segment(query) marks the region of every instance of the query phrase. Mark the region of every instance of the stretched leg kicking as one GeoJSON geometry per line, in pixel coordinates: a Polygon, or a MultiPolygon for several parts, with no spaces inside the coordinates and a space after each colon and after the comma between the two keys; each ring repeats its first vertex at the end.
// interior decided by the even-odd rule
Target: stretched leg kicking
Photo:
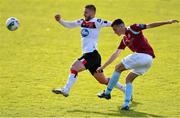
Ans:
{"type": "MultiPolygon", "coordinates": [[[[103,84],[108,85],[110,78],[106,78],[103,72],[100,73],[96,73],[96,71],[93,75],[96,80],[101,84],[103,84]]],[[[117,82],[115,86],[115,88],[119,89],[120,90],[124,93],[125,93],[125,87],[119,82],[117,82]]]]}
{"type": "Polygon", "coordinates": [[[111,93],[112,90],[117,83],[120,77],[122,71],[123,73],[124,69],[125,71],[126,69],[122,63],[121,63],[117,65],[116,64],[115,71],[114,70],[113,74],[110,80],[106,89],[106,90],[101,93],[98,94],[98,97],[103,98],[110,99],[111,97],[110,93],[111,93]]]}
{"type": "Polygon", "coordinates": [[[69,92],[73,85],[77,79],[78,72],[84,71],[86,69],[82,62],[78,60],[76,60],[73,64],[70,69],[70,72],[67,83],[66,84],[63,88],[55,89],[54,89],[51,91],[57,94],[61,94],[65,96],[66,98],[69,94],[69,92]]]}

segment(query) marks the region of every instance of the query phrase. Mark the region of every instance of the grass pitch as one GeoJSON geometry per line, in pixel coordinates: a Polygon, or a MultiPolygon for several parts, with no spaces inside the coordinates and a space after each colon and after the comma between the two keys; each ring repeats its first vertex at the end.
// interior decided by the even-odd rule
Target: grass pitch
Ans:
{"type": "MultiPolygon", "coordinates": [[[[110,0],[89,0],[85,1],[77,0],[4,0],[0,0],[0,117],[11,117],[15,116],[30,117],[36,116],[41,117],[62,116],[77,117],[75,116],[87,117],[91,116],[95,117],[99,116],[104,117],[116,117],[120,116],[127,117],[145,117],[158,116],[162,117],[167,116],[176,117],[180,116],[180,79],[179,75],[180,69],[180,24],[169,25],[144,31],[144,33],[153,47],[156,55],[152,68],[143,76],[136,79],[134,83],[134,101],[131,108],[132,110],[128,112],[122,112],[117,108],[122,104],[124,95],[119,90],[113,90],[112,97],[110,101],[97,99],[96,95],[99,91],[105,89],[105,86],[99,84],[91,75],[88,71],[83,72],[79,74],[77,82],[72,89],[69,97],[65,98],[59,95],[52,94],[51,89],[63,86],[66,82],[70,66],[75,59],[81,56],[81,45],[79,28],[71,29],[64,28],[57,23],[54,19],[55,13],[61,13],[63,19],[68,20],[75,20],[83,17],[83,9],[86,4],[95,4],[97,8],[97,17],[109,20],[111,21],[116,18],[120,18],[124,19],[127,25],[135,23],[147,23],[171,19],[176,19],[180,20],[180,4],[179,0],[110,0]],[[6,19],[13,16],[20,20],[20,28],[16,31],[12,32],[7,30],[5,26],[6,19]]],[[[121,39],[114,34],[111,28],[103,28],[99,38],[99,50],[102,56],[103,63],[107,60],[112,53],[117,47],[121,39]]],[[[116,61],[105,70],[106,76],[111,76],[115,65],[125,56],[131,53],[127,48],[116,61]]],[[[123,83],[127,72],[122,74],[120,81],[123,83]]]]}

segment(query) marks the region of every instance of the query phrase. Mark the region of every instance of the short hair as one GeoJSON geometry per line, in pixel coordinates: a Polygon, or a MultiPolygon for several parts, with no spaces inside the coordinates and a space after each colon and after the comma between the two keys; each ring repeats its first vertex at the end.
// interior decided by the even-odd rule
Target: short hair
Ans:
{"type": "Polygon", "coordinates": [[[124,26],[124,24],[123,20],[120,19],[116,19],[116,21],[115,19],[111,25],[112,28],[114,25],[119,25],[123,24],[124,26]]]}
{"type": "Polygon", "coordinates": [[[86,8],[95,12],[96,12],[96,8],[95,5],[89,4],[90,5],[86,5],[85,8],[86,8]]]}

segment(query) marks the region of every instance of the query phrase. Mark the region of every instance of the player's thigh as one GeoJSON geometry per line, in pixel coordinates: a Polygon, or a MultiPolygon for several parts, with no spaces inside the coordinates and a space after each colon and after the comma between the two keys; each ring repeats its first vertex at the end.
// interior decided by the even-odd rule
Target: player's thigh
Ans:
{"type": "Polygon", "coordinates": [[[109,79],[105,77],[104,73],[103,72],[99,73],[94,72],[93,77],[94,75],[94,77],[98,82],[102,84],[106,84],[107,85],[109,81],[109,79]]]}
{"type": "Polygon", "coordinates": [[[78,57],[78,61],[79,61],[81,65],[83,65],[84,68],[83,67],[83,71],[85,69],[89,69],[88,70],[94,67],[95,64],[97,60],[96,57],[96,52],[94,51],[95,52],[87,53],[83,54],[79,59],[78,57]]]}
{"type": "Polygon", "coordinates": [[[145,65],[140,67],[134,67],[136,68],[132,69],[132,72],[139,75],[143,75],[144,73],[148,71],[151,66],[150,63],[149,65],[145,65]]]}
{"type": "Polygon", "coordinates": [[[136,77],[140,76],[139,75],[132,72],[131,72],[127,75],[126,80],[126,85],[128,83],[132,83],[136,77]]]}
{"type": "Polygon", "coordinates": [[[71,68],[71,70],[75,70],[79,72],[86,70],[85,66],[84,65],[81,61],[77,60],[75,60],[72,65],[71,68]]]}
{"type": "Polygon", "coordinates": [[[132,69],[137,66],[139,65],[138,62],[138,55],[137,57],[136,53],[132,54],[131,54],[123,58],[121,62],[124,66],[126,69],[132,69]]]}
{"type": "Polygon", "coordinates": [[[125,66],[126,64],[128,68],[132,70],[133,73],[140,75],[144,74],[151,66],[152,64],[153,58],[149,55],[141,53],[136,53],[131,56],[131,57],[124,60],[125,66]]]}
{"type": "Polygon", "coordinates": [[[122,59],[122,61],[121,61],[127,70],[128,69],[132,69],[139,68],[143,67],[152,63],[152,57],[149,55],[141,53],[133,53],[135,54],[131,54],[122,59]]]}

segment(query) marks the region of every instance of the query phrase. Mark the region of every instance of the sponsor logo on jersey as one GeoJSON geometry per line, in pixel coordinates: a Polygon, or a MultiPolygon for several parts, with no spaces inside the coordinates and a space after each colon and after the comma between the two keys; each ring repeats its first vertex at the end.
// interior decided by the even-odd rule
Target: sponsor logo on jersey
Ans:
{"type": "Polygon", "coordinates": [[[128,38],[131,38],[131,36],[132,35],[128,34],[128,38]]]}
{"type": "Polygon", "coordinates": [[[127,46],[131,46],[134,40],[134,38],[129,38],[125,36],[123,38],[123,43],[127,46]]]}
{"type": "Polygon", "coordinates": [[[101,19],[97,19],[97,22],[101,23],[102,20],[101,19]]]}
{"type": "Polygon", "coordinates": [[[83,21],[83,24],[82,22],[81,27],[90,28],[96,28],[95,23],[96,22],[83,21]]]}
{"type": "Polygon", "coordinates": [[[86,37],[90,34],[89,33],[88,29],[82,29],[81,32],[82,37],[86,37]]]}

